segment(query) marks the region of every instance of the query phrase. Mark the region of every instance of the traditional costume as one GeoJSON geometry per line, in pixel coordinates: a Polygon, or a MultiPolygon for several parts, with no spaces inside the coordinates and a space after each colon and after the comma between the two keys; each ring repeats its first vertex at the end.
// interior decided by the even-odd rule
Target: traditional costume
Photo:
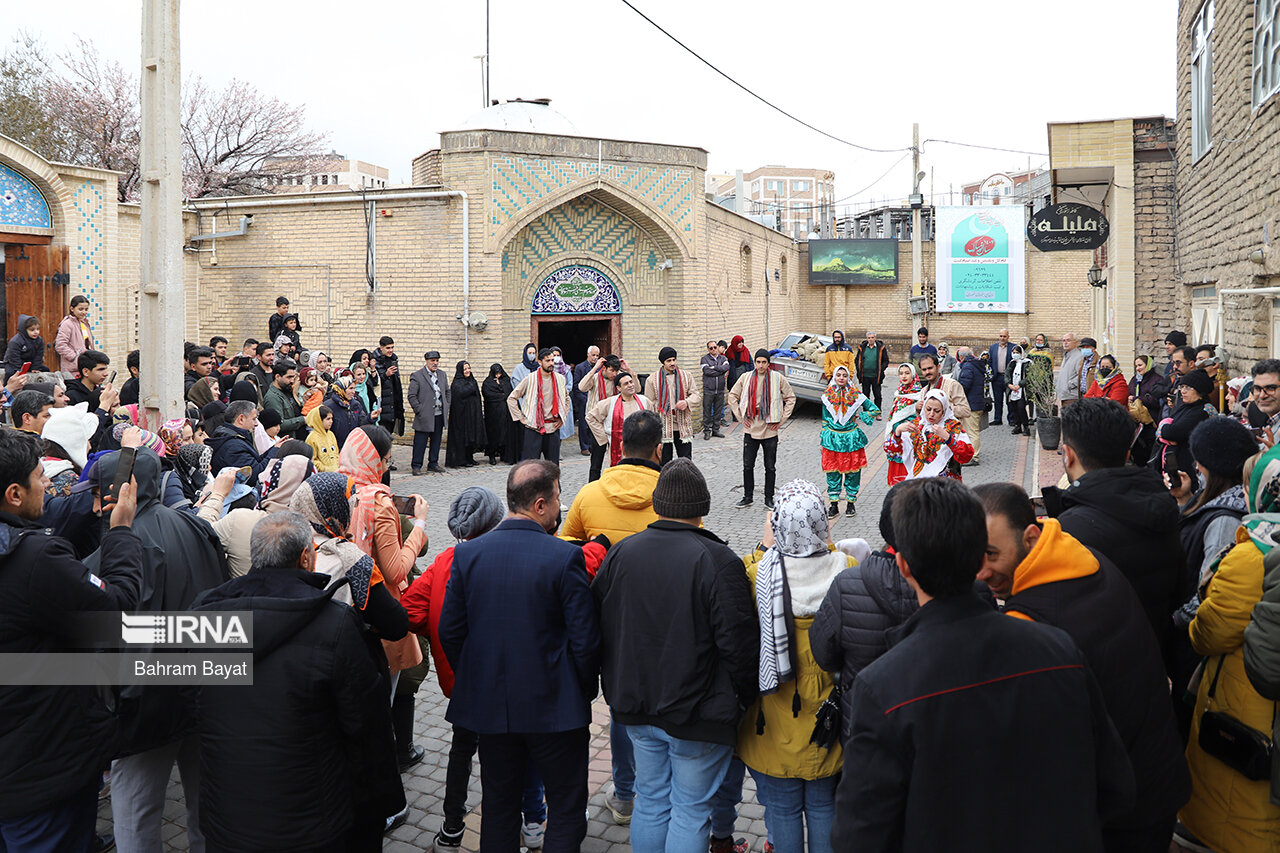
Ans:
{"type": "Polygon", "coordinates": [[[586,415],[586,421],[598,445],[608,448],[609,467],[617,465],[622,458],[622,429],[625,419],[635,412],[651,409],[651,405],[643,395],[634,394],[629,402],[620,393],[600,400],[586,415]]]}
{"type": "MultiPolygon", "coordinates": [[[[669,373],[664,366],[647,377],[644,393],[663,420],[663,447],[662,456],[664,464],[674,456],[691,457],[693,430],[692,414],[698,392],[688,372],[678,367],[669,373]],[[682,400],[686,404],[684,409],[677,409],[675,405],[682,400]]],[[[659,364],[677,356],[677,351],[673,347],[663,347],[659,353],[659,364]]]]}
{"type": "Polygon", "coordinates": [[[871,425],[880,411],[869,399],[854,386],[848,368],[842,364],[835,366],[831,382],[822,397],[823,413],[823,425],[820,435],[822,468],[826,475],[829,504],[828,517],[834,517],[838,512],[842,490],[847,500],[846,515],[856,515],[855,505],[861,482],[861,471],[866,465],[865,447],[869,441],[857,421],[871,425]],[[847,383],[841,387],[836,381],[843,374],[847,383]]]}
{"type": "Polygon", "coordinates": [[[922,391],[915,366],[910,363],[904,363],[898,367],[907,367],[911,373],[911,380],[906,383],[900,383],[896,391],[885,432],[884,447],[888,463],[887,468],[887,484],[891,487],[907,478],[907,473],[902,460],[901,445],[896,434],[897,427],[916,414],[916,405],[920,400],[922,391]]]}
{"type": "Polygon", "coordinates": [[[906,473],[905,479],[945,476],[960,481],[962,477],[958,466],[969,461],[974,455],[973,445],[960,423],[955,417],[946,394],[937,388],[925,393],[922,403],[931,399],[939,401],[943,406],[943,417],[938,425],[930,425],[923,418],[912,413],[911,417],[903,419],[902,423],[919,422],[923,428],[917,431],[891,435],[895,450],[900,453],[906,473]],[[940,433],[941,426],[951,433],[945,440],[940,433]]]}

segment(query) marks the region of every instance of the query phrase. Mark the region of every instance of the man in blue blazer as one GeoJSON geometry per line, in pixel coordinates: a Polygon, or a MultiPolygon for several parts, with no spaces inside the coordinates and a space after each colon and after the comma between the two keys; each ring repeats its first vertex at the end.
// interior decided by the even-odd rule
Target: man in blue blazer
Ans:
{"type": "Polygon", "coordinates": [[[587,775],[590,705],[597,693],[600,664],[600,631],[581,549],[551,535],[559,525],[560,499],[559,466],[544,460],[526,460],[513,467],[507,481],[508,518],[490,533],[456,546],[439,626],[440,643],[455,673],[455,685],[445,719],[479,734],[482,792],[481,853],[515,853],[520,849],[521,801],[527,765],[532,760],[544,781],[548,812],[543,852],[577,851],[586,834],[587,775]]]}
{"type": "Polygon", "coordinates": [[[992,370],[992,377],[991,382],[994,407],[993,417],[989,424],[994,426],[1003,424],[1003,415],[1006,386],[1006,369],[1012,358],[1012,346],[1010,342],[1010,333],[1008,329],[1000,329],[998,336],[998,343],[991,345],[988,350],[989,364],[992,370]]]}

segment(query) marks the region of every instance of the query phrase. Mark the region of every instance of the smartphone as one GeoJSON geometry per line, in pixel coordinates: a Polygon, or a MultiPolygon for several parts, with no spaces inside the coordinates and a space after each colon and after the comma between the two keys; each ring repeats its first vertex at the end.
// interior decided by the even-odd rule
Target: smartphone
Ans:
{"type": "Polygon", "coordinates": [[[24,362],[21,367],[21,368],[15,375],[19,376],[24,375],[28,373],[31,367],[32,363],[30,362],[24,362]]]}
{"type": "Polygon", "coordinates": [[[413,516],[416,503],[414,496],[408,496],[392,495],[392,500],[397,512],[402,515],[413,516]]]}
{"type": "Polygon", "coordinates": [[[121,487],[131,481],[136,457],[136,448],[128,447],[121,450],[115,475],[110,494],[113,499],[118,500],[121,487]]]}
{"type": "Polygon", "coordinates": [[[113,384],[115,380],[117,375],[117,371],[113,370],[108,377],[107,384],[113,384]]]}

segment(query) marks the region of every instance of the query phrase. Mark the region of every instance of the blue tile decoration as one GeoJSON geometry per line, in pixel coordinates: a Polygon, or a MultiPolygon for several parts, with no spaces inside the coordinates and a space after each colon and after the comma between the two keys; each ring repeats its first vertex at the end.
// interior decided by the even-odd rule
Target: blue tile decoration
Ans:
{"type": "Polygon", "coordinates": [[[672,167],[637,166],[589,161],[525,158],[508,156],[494,159],[491,171],[490,216],[490,235],[494,236],[509,221],[544,198],[563,189],[577,185],[587,185],[601,177],[626,188],[662,214],[687,241],[693,235],[695,190],[692,170],[672,167]]]}
{"type": "Polygon", "coordinates": [[[8,166],[0,164],[0,229],[6,226],[52,228],[52,220],[49,205],[40,190],[27,178],[8,166]]]}
{"type": "MultiPolygon", "coordinates": [[[[102,190],[95,182],[84,182],[77,187],[72,195],[72,206],[76,221],[76,249],[74,257],[71,295],[82,294],[89,298],[91,306],[100,307],[103,299],[105,258],[103,229],[104,223],[104,198],[102,190]]],[[[97,340],[101,335],[101,311],[90,311],[90,326],[97,340]]]]}
{"type": "Polygon", "coordinates": [[[617,290],[608,277],[598,270],[582,265],[568,265],[557,270],[545,278],[535,291],[530,312],[535,315],[560,314],[621,314],[621,304],[617,290]]]}
{"type": "Polygon", "coordinates": [[[519,237],[519,268],[521,281],[527,281],[547,261],[562,254],[587,252],[604,258],[630,280],[635,276],[637,242],[640,232],[629,219],[586,196],[579,196],[548,212],[524,228],[519,237]]]}

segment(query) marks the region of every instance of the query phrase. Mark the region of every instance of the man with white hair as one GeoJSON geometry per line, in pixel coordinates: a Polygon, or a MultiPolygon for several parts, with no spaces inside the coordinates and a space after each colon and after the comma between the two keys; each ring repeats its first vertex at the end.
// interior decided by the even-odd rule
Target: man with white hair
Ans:
{"type": "Polygon", "coordinates": [[[1079,387],[1079,376],[1083,355],[1079,350],[1076,336],[1068,331],[1062,338],[1062,344],[1064,353],[1062,363],[1057,377],[1055,390],[1060,407],[1079,399],[1083,393],[1079,387]]]}

